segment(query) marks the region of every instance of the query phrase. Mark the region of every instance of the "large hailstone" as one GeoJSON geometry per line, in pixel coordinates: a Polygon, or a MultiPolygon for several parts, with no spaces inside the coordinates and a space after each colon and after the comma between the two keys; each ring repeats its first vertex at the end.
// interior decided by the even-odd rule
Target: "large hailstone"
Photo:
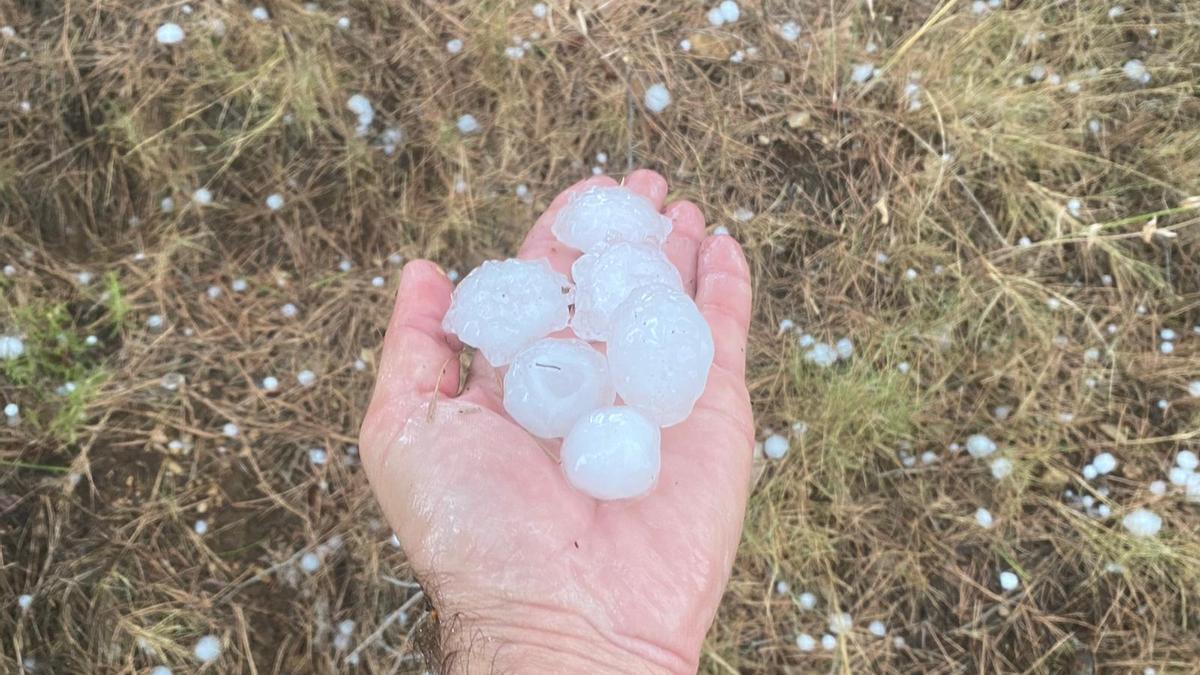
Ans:
{"type": "Polygon", "coordinates": [[[566,327],[569,319],[569,306],[573,299],[573,291],[567,277],[554,271],[545,259],[527,261],[510,259],[503,261],[487,261],[470,273],[455,289],[449,309],[443,321],[443,329],[460,337],[460,341],[479,349],[492,366],[506,365],[522,350],[548,334],[566,327]]]}
{"type": "Polygon", "coordinates": [[[608,407],[594,411],[578,421],[563,441],[561,457],[566,476],[571,485],[592,497],[603,500],[627,499],[642,495],[653,489],[660,471],[660,431],[657,425],[630,407],[608,407]]]}
{"type": "Polygon", "coordinates": [[[683,290],[680,274],[657,246],[622,242],[611,246],[598,253],[590,253],[582,256],[572,265],[572,276],[576,284],[575,311],[571,324],[576,335],[582,339],[604,341],[608,340],[613,311],[637,288],[652,283],[663,284],[677,291],[683,290]]]}
{"type": "Polygon", "coordinates": [[[615,396],[605,357],[582,340],[545,338],[516,355],[505,375],[503,401],[505,409],[514,420],[531,433],[542,438],[564,437],[580,418],[597,409],[613,405],[615,396]]]}
{"type": "Polygon", "coordinates": [[[671,220],[660,213],[648,199],[624,187],[610,187],[594,186],[572,196],[559,212],[551,229],[557,239],[568,246],[586,253],[595,253],[616,242],[650,243],[662,246],[672,228],[671,220]]]}
{"type": "Polygon", "coordinates": [[[705,388],[714,353],[714,347],[710,328],[690,297],[665,285],[655,284],[638,288],[615,310],[607,352],[616,390],[624,402],[637,408],[661,426],[670,426],[685,420],[705,388]]]}

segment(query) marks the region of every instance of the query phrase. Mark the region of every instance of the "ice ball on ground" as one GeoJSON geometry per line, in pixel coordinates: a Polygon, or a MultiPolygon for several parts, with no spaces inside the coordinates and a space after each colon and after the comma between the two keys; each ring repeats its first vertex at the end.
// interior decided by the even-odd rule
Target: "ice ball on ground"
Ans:
{"type": "Polygon", "coordinates": [[[1001,480],[1011,475],[1013,468],[1012,462],[1006,458],[1001,457],[993,460],[990,465],[990,469],[993,476],[996,480],[1001,480]]]}
{"type": "Polygon", "coordinates": [[[160,44],[169,45],[173,45],[182,42],[185,36],[182,28],[177,24],[168,22],[161,25],[157,30],[155,35],[156,39],[160,44]]]}
{"type": "Polygon", "coordinates": [[[1126,62],[1123,67],[1123,72],[1127,78],[1140,83],[1148,83],[1151,78],[1149,73],[1146,68],[1145,64],[1139,59],[1133,59],[1126,62]]]}
{"type": "Polygon", "coordinates": [[[787,21],[778,27],[777,32],[783,39],[790,42],[794,42],[799,38],[801,31],[799,24],[794,21],[787,21]]]}
{"type": "Polygon", "coordinates": [[[459,117],[456,122],[456,126],[460,133],[464,134],[464,135],[473,133],[479,130],[479,123],[473,115],[469,114],[464,114],[459,117]]]}
{"type": "Polygon", "coordinates": [[[677,291],[683,290],[679,273],[659,247],[649,244],[638,244],[622,242],[611,246],[598,253],[584,254],[572,266],[572,277],[576,283],[575,310],[571,326],[576,335],[582,339],[604,341],[608,339],[614,311],[624,302],[635,289],[650,284],[663,284],[677,291]]]}
{"type": "Polygon", "coordinates": [[[979,526],[986,529],[992,527],[994,523],[994,518],[990,511],[987,508],[979,507],[975,513],[975,520],[979,526]]]}
{"type": "Polygon", "coordinates": [[[1162,528],[1162,520],[1160,516],[1148,509],[1136,509],[1125,516],[1122,520],[1122,524],[1129,533],[1136,537],[1144,538],[1156,536],[1162,528]]]}
{"type": "Polygon", "coordinates": [[[165,666],[160,665],[155,667],[151,670],[149,675],[172,675],[171,669],[165,666]]]}
{"type": "Polygon", "coordinates": [[[19,608],[23,610],[27,610],[32,604],[33,600],[33,596],[29,594],[21,594],[18,599],[18,604],[19,608]]]}
{"type": "Polygon", "coordinates": [[[821,641],[822,648],[826,651],[833,651],[837,645],[837,639],[834,635],[826,633],[822,636],[821,641]]]}
{"type": "Polygon", "coordinates": [[[673,227],[670,219],[660,213],[648,199],[624,187],[593,186],[572,196],[559,212],[552,226],[553,235],[567,246],[588,253],[596,253],[617,242],[646,243],[662,246],[673,227]]]}
{"type": "Polygon", "coordinates": [[[554,271],[545,259],[529,261],[511,259],[503,261],[488,261],[471,272],[454,290],[450,308],[443,321],[443,329],[460,337],[461,341],[479,349],[492,366],[507,365],[519,352],[550,333],[565,328],[569,320],[569,307],[573,300],[573,293],[569,282],[565,276],[554,271]]]}
{"type": "Polygon", "coordinates": [[[810,592],[802,592],[798,598],[798,603],[803,610],[810,610],[814,609],[817,603],[816,596],[810,592]]]}
{"type": "Polygon", "coordinates": [[[686,419],[705,388],[714,354],[714,345],[710,328],[691,298],[676,289],[660,284],[638,288],[615,311],[607,352],[616,390],[625,403],[637,408],[661,426],[671,426],[686,419]]]}
{"type": "Polygon", "coordinates": [[[1200,461],[1195,452],[1188,450],[1182,450],[1177,455],[1175,461],[1176,465],[1181,468],[1188,471],[1195,471],[1200,464],[1200,461]]]}
{"type": "Polygon", "coordinates": [[[545,338],[516,355],[505,375],[503,401],[505,409],[512,418],[533,435],[543,438],[556,438],[565,436],[578,420],[590,412],[613,404],[615,396],[605,357],[582,340],[545,338]]]}
{"type": "Polygon", "coordinates": [[[300,566],[303,571],[308,574],[313,574],[320,568],[321,562],[319,556],[313,552],[307,552],[300,558],[300,566]]]}
{"type": "Polygon", "coordinates": [[[1094,465],[1089,464],[1082,468],[1081,475],[1087,480],[1093,480],[1098,477],[1099,473],[1094,465]]]}
{"type": "Polygon", "coordinates": [[[253,9],[251,13],[251,17],[258,21],[265,21],[269,20],[270,16],[268,10],[262,6],[258,6],[253,9]]]}
{"type": "Polygon", "coordinates": [[[1010,571],[1005,571],[1000,573],[999,580],[1001,588],[1006,591],[1012,591],[1017,589],[1019,585],[1019,577],[1014,573],[1010,571]]]}
{"type": "Polygon", "coordinates": [[[766,439],[763,447],[765,455],[772,459],[782,459],[788,452],[790,445],[789,441],[784,437],[778,434],[773,434],[766,439]]]}
{"type": "Polygon", "coordinates": [[[966,445],[968,451],[972,457],[979,458],[985,457],[996,451],[997,447],[994,441],[982,434],[976,434],[968,437],[966,445]]]}
{"type": "Polygon", "coordinates": [[[630,407],[609,407],[594,411],[578,421],[565,438],[562,448],[562,462],[568,481],[577,489],[597,499],[608,500],[632,498],[648,493],[655,485],[660,469],[660,432],[657,425],[630,407]]]}
{"type": "Polygon", "coordinates": [[[714,6],[707,12],[706,17],[711,26],[718,27],[725,23],[725,19],[719,6],[714,6]]]}
{"type": "Polygon", "coordinates": [[[885,623],[879,620],[872,620],[868,626],[868,631],[877,637],[882,637],[886,636],[887,629],[885,623]]]}
{"type": "Polygon", "coordinates": [[[545,18],[548,12],[548,8],[545,3],[539,2],[534,5],[531,10],[534,17],[539,18],[545,18]]]}
{"type": "Polygon", "coordinates": [[[361,137],[367,135],[374,118],[374,111],[372,103],[367,97],[360,93],[351,96],[347,101],[346,105],[349,110],[356,115],[357,120],[356,131],[356,135],[361,137]]]}
{"type": "Polygon", "coordinates": [[[1166,482],[1159,480],[1151,482],[1148,489],[1150,493],[1157,496],[1161,496],[1165,494],[1167,490],[1166,482]]]}
{"type": "Polygon", "coordinates": [[[654,113],[660,113],[666,109],[672,102],[671,94],[664,84],[660,83],[656,83],[647,88],[644,95],[644,104],[647,109],[654,113]]]}
{"type": "Polygon", "coordinates": [[[280,193],[275,193],[268,196],[265,201],[266,206],[272,211],[276,211],[282,208],[285,202],[284,198],[280,193]]]}
{"type": "Polygon", "coordinates": [[[21,337],[12,335],[0,336],[0,360],[13,360],[19,358],[25,351],[25,346],[21,337]]]}
{"type": "Polygon", "coordinates": [[[1194,398],[1200,398],[1200,380],[1194,380],[1189,383],[1187,389],[1190,396],[1194,398]]]}
{"type": "Polygon", "coordinates": [[[831,634],[839,634],[850,631],[853,626],[853,620],[849,613],[842,612],[831,614],[828,620],[828,628],[831,634]]]}
{"type": "Polygon", "coordinates": [[[851,76],[851,81],[857,84],[863,84],[872,78],[876,72],[876,66],[872,63],[861,63],[853,65],[851,76]]]}
{"type": "Polygon", "coordinates": [[[315,382],[316,376],[313,371],[306,369],[301,371],[297,375],[297,380],[300,385],[306,387],[310,386],[315,382]]]}
{"type": "MultiPolygon", "coordinates": [[[[826,368],[832,366],[838,359],[838,353],[835,347],[823,342],[814,344],[810,350],[805,354],[804,359],[820,367],[826,368]]],[[[801,342],[802,347],[804,341],[802,335],[801,342]]]]}
{"type": "Polygon", "coordinates": [[[816,640],[810,635],[806,633],[803,633],[796,636],[795,642],[799,650],[803,652],[813,652],[816,646],[816,640]]]}
{"type": "Polygon", "coordinates": [[[214,662],[219,658],[221,651],[221,644],[219,638],[213,635],[205,635],[196,642],[193,648],[193,653],[196,659],[205,664],[214,662]]]}
{"type": "Polygon", "coordinates": [[[1118,463],[1115,457],[1111,453],[1105,452],[1097,455],[1092,461],[1092,465],[1096,470],[1098,474],[1102,475],[1110,473],[1117,468],[1118,463]]]}
{"type": "Polygon", "coordinates": [[[464,46],[463,40],[457,38],[453,38],[446,42],[445,47],[450,54],[457,54],[461,52],[464,46]]]}
{"type": "Polygon", "coordinates": [[[852,341],[849,337],[845,337],[838,340],[835,344],[835,349],[840,360],[847,360],[853,357],[854,350],[854,346],[852,341]]]}
{"type": "Polygon", "coordinates": [[[737,3],[733,0],[724,0],[717,6],[724,23],[735,23],[740,17],[740,9],[737,3]]]}

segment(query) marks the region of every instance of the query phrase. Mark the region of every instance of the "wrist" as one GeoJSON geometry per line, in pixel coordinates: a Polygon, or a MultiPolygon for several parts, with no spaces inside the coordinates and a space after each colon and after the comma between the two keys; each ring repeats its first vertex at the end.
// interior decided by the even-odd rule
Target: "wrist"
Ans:
{"type": "Polygon", "coordinates": [[[585,673],[599,675],[609,673],[669,674],[696,673],[698,666],[698,654],[689,654],[642,639],[599,628],[592,622],[574,612],[549,607],[524,604],[508,604],[483,611],[439,611],[444,672],[465,675],[479,673],[585,673]]]}

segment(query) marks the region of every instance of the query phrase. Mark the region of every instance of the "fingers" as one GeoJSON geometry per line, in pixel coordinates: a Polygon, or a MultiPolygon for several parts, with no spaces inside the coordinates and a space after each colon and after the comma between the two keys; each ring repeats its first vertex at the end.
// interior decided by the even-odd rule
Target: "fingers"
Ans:
{"type": "Polygon", "coordinates": [[[668,191],[667,181],[661,175],[654,171],[645,169],[639,169],[628,175],[622,183],[625,187],[651,201],[655,209],[661,211],[668,191]]]}
{"type": "Polygon", "coordinates": [[[725,235],[709,236],[702,242],[698,257],[696,303],[712,330],[714,345],[714,364],[738,377],[744,377],[747,339],[751,316],[752,292],[748,266],[740,246],[732,237],[725,235]]]}
{"type": "Polygon", "coordinates": [[[694,297],[696,292],[696,273],[698,252],[705,233],[705,219],[699,208],[690,201],[677,201],[666,207],[665,214],[672,220],[673,226],[664,249],[667,256],[679,271],[685,292],[694,297]]]}
{"type": "Polygon", "coordinates": [[[415,260],[405,265],[392,316],[385,336],[378,376],[372,404],[393,402],[407,396],[425,396],[437,391],[443,396],[454,396],[458,385],[458,339],[446,335],[441,324],[450,303],[453,285],[437,265],[425,260],[415,260]]]}
{"type": "Polygon", "coordinates": [[[555,270],[568,276],[571,264],[579,256],[578,252],[564,245],[554,237],[551,228],[558,213],[572,195],[593,186],[602,186],[609,187],[617,185],[616,181],[606,176],[596,176],[576,183],[556,197],[528,233],[518,252],[518,258],[525,260],[546,258],[555,270]]]}

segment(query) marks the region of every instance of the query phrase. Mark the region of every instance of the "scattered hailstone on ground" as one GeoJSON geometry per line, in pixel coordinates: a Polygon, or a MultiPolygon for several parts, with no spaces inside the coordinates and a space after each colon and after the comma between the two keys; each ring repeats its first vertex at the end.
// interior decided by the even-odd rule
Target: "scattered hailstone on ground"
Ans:
{"type": "Polygon", "coordinates": [[[318,571],[321,565],[320,557],[314,552],[306,552],[301,558],[299,562],[301,570],[308,574],[312,574],[318,571]]]}
{"type": "Polygon", "coordinates": [[[1098,474],[1103,475],[1110,473],[1115,470],[1118,464],[1117,459],[1111,453],[1105,452],[1097,455],[1092,461],[1092,465],[1096,470],[1098,474]]]}
{"type": "Polygon", "coordinates": [[[516,45],[514,46],[510,46],[505,49],[505,56],[511,60],[520,60],[525,54],[525,50],[522,46],[516,45]]]}
{"type": "Polygon", "coordinates": [[[25,346],[21,337],[12,335],[0,336],[0,360],[13,360],[21,356],[25,350],[25,346]]]}
{"type": "Polygon", "coordinates": [[[1082,468],[1081,475],[1087,480],[1093,480],[1098,477],[1099,473],[1094,465],[1089,464],[1082,468]]]}
{"type": "Polygon", "coordinates": [[[213,635],[205,635],[196,642],[193,648],[193,654],[198,661],[206,664],[214,662],[218,659],[221,653],[221,644],[219,638],[213,635]]]}
{"type": "Polygon", "coordinates": [[[380,288],[385,285],[385,281],[384,277],[380,276],[376,276],[371,279],[371,284],[373,287],[380,288]]]}
{"type": "Polygon", "coordinates": [[[1141,60],[1133,59],[1126,62],[1123,67],[1123,71],[1126,77],[1137,82],[1144,84],[1148,83],[1151,79],[1150,74],[1141,60]]]}
{"type": "Polygon", "coordinates": [[[261,385],[263,389],[269,392],[273,392],[278,389],[279,385],[278,379],[272,376],[268,376],[262,379],[261,385]]]}
{"type": "Polygon", "coordinates": [[[287,303],[282,306],[280,311],[283,317],[288,318],[293,318],[298,315],[298,310],[296,306],[292,303],[287,303]]]}
{"type": "Polygon", "coordinates": [[[826,633],[822,636],[821,641],[822,648],[826,651],[833,651],[837,645],[837,639],[834,635],[826,633]]]}
{"type": "Polygon", "coordinates": [[[1002,589],[1006,591],[1014,591],[1019,587],[1020,581],[1018,576],[1011,571],[1005,571],[1000,573],[999,578],[999,582],[1002,589]]]}
{"type": "Polygon", "coordinates": [[[810,610],[814,609],[817,603],[816,596],[810,592],[803,592],[798,596],[797,601],[801,608],[805,610],[810,610]]]}
{"type": "Polygon", "coordinates": [[[443,321],[443,329],[456,335],[466,344],[478,348],[493,366],[507,365],[519,352],[545,336],[566,326],[570,317],[569,307],[573,300],[573,291],[567,277],[554,271],[545,259],[529,261],[511,259],[504,261],[487,261],[470,273],[455,289],[450,308],[443,321]]]}
{"type": "Polygon", "coordinates": [[[777,460],[783,458],[787,454],[790,447],[790,443],[786,437],[778,434],[773,434],[764,441],[763,447],[764,453],[768,458],[777,460]]]}
{"type": "Polygon", "coordinates": [[[1175,348],[1173,343],[1168,341],[1163,341],[1160,345],[1160,352],[1164,354],[1169,354],[1173,353],[1175,348]]]}
{"type": "Polygon", "coordinates": [[[887,631],[885,623],[879,620],[872,620],[868,626],[868,631],[877,637],[885,637],[887,631]]]}
{"type": "Polygon", "coordinates": [[[193,528],[194,532],[198,535],[202,536],[208,532],[208,525],[207,521],[203,519],[200,519],[194,522],[193,528]]]}
{"type": "Polygon", "coordinates": [[[690,40],[686,38],[680,41],[679,46],[680,50],[686,52],[690,52],[692,45],[690,40]]]}
{"type": "Polygon", "coordinates": [[[231,281],[231,289],[235,292],[241,293],[247,290],[248,284],[245,279],[239,278],[231,281]]]}
{"type": "Polygon", "coordinates": [[[297,380],[300,385],[305,387],[310,386],[315,382],[316,376],[314,372],[308,369],[300,371],[297,375],[297,380]]]}
{"type": "Polygon", "coordinates": [[[608,500],[632,498],[647,493],[656,483],[660,469],[660,431],[656,425],[631,407],[611,407],[596,410],[579,420],[564,440],[561,451],[563,467],[568,480],[575,488],[597,499],[608,500]]]}
{"type": "Polygon", "coordinates": [[[147,319],[146,324],[149,329],[154,330],[161,329],[164,323],[164,320],[162,316],[158,314],[152,314],[147,319]]]}
{"type": "Polygon", "coordinates": [[[646,108],[654,113],[660,113],[666,109],[672,102],[672,98],[670,93],[664,84],[660,83],[655,83],[647,88],[644,95],[644,103],[646,108]]]}
{"type": "Polygon", "coordinates": [[[239,427],[235,423],[229,422],[223,425],[222,432],[224,436],[232,438],[239,436],[239,427]]]}
{"type": "Polygon", "coordinates": [[[777,30],[778,34],[786,41],[793,42],[799,38],[801,31],[800,26],[794,21],[787,21],[779,26],[777,30]]]}
{"type": "Polygon", "coordinates": [[[577,336],[585,340],[608,341],[615,311],[635,289],[648,284],[663,284],[678,292],[684,290],[677,270],[657,245],[620,242],[595,253],[584,254],[572,266],[572,277],[576,283],[574,315],[571,320],[571,326],[577,336]]]}
{"type": "Polygon", "coordinates": [[[475,117],[471,114],[463,114],[456,120],[456,126],[459,132],[464,135],[474,133],[480,129],[479,124],[475,117]]]}
{"type": "Polygon", "coordinates": [[[346,105],[349,110],[355,114],[357,119],[356,130],[356,136],[362,137],[368,135],[370,127],[374,119],[374,112],[373,105],[367,97],[360,93],[357,93],[348,98],[346,105]]]}
{"type": "Polygon", "coordinates": [[[994,518],[990,511],[983,507],[979,507],[974,516],[975,520],[980,527],[987,529],[992,527],[994,523],[994,518]]]}
{"type": "Polygon", "coordinates": [[[1167,490],[1167,486],[1165,482],[1160,480],[1150,482],[1148,489],[1150,493],[1156,496],[1161,496],[1165,494],[1167,490]]]}
{"type": "Polygon", "coordinates": [[[285,203],[284,197],[280,193],[275,193],[268,196],[265,201],[266,206],[272,211],[276,211],[282,208],[285,203]]]}
{"type": "Polygon", "coordinates": [[[1189,450],[1182,450],[1177,455],[1175,461],[1177,466],[1187,471],[1195,471],[1200,465],[1200,460],[1195,453],[1189,450]]]}
{"type": "Polygon", "coordinates": [[[779,334],[785,333],[795,329],[795,322],[791,319],[785,318],[780,321],[779,326],[779,334]]]}
{"type": "Polygon", "coordinates": [[[323,448],[311,448],[308,452],[308,457],[311,463],[318,466],[326,464],[328,460],[328,452],[323,448]]]}
{"type": "MultiPolygon", "coordinates": [[[[812,345],[811,349],[805,354],[804,359],[808,362],[812,363],[820,367],[825,368],[832,366],[838,359],[838,353],[835,347],[823,342],[812,345]]],[[[803,335],[801,340],[803,343],[803,335]]]]}
{"type": "Polygon", "coordinates": [[[174,211],[175,205],[173,197],[164,197],[160,202],[160,208],[163,213],[170,213],[174,211]]]}
{"type": "Polygon", "coordinates": [[[1139,508],[1126,515],[1122,520],[1123,527],[1135,537],[1144,538],[1156,536],[1162,528],[1162,520],[1160,516],[1149,510],[1139,508]]]}
{"type": "Polygon", "coordinates": [[[753,211],[744,207],[739,207],[734,211],[733,216],[734,219],[740,222],[748,222],[753,219],[754,215],[755,215],[753,211]]]}
{"type": "Polygon", "coordinates": [[[557,239],[568,246],[586,253],[596,253],[617,242],[647,243],[662,246],[673,227],[670,219],[660,213],[648,199],[624,187],[611,187],[593,186],[572,196],[559,212],[552,226],[552,232],[557,239]]]}
{"type": "Polygon", "coordinates": [[[185,36],[182,28],[177,24],[168,22],[161,25],[156,31],[155,35],[156,39],[160,44],[169,45],[173,45],[182,42],[185,36]]]}
{"type": "Polygon", "coordinates": [[[18,605],[21,610],[27,610],[32,604],[33,600],[33,596],[29,594],[21,594],[18,599],[18,605]]]}
{"type": "Polygon", "coordinates": [[[995,452],[997,448],[996,443],[986,436],[981,434],[976,434],[967,438],[966,447],[972,457],[979,458],[985,457],[995,452]]]}
{"type": "Polygon", "coordinates": [[[851,74],[851,81],[857,84],[863,84],[872,78],[876,72],[876,66],[872,63],[860,63],[853,66],[851,74]]]}
{"type": "Polygon", "coordinates": [[[350,28],[351,24],[349,17],[343,16],[339,17],[336,23],[337,27],[342,30],[346,30],[350,28]]]}
{"type": "Polygon", "coordinates": [[[997,480],[1001,480],[1011,475],[1013,468],[1012,462],[1006,458],[1001,457],[993,460],[990,465],[990,470],[993,477],[997,480]]]}
{"type": "Polygon", "coordinates": [[[539,18],[545,18],[548,12],[548,8],[546,4],[541,2],[535,3],[531,9],[531,10],[534,17],[539,18]]]}
{"type": "Polygon", "coordinates": [[[445,47],[450,54],[457,54],[461,52],[464,46],[463,40],[457,38],[453,38],[446,42],[445,47]]]}
{"type": "Polygon", "coordinates": [[[258,21],[266,21],[271,18],[267,9],[261,6],[257,6],[251,12],[252,18],[258,21]]]}
{"type": "Polygon", "coordinates": [[[795,642],[798,649],[803,652],[811,652],[815,650],[817,644],[815,639],[810,635],[806,633],[801,633],[795,637],[795,642]]]}
{"type": "Polygon", "coordinates": [[[710,327],[689,296],[664,284],[653,284],[636,289],[615,311],[607,351],[610,367],[616,390],[624,402],[637,408],[661,426],[671,426],[687,418],[704,389],[714,354],[714,346],[710,327]]]}
{"type": "Polygon", "coordinates": [[[848,632],[852,629],[853,625],[852,616],[848,613],[843,612],[841,613],[835,613],[830,615],[828,621],[828,630],[835,635],[848,632]]]}
{"type": "Polygon", "coordinates": [[[516,355],[504,377],[503,405],[510,416],[533,435],[543,438],[564,437],[581,418],[596,409],[611,406],[616,398],[604,355],[580,339],[565,339],[545,338],[516,355]]]}
{"type": "Polygon", "coordinates": [[[725,0],[716,6],[724,23],[733,23],[739,20],[740,16],[740,9],[738,4],[733,0],[725,0]]]}
{"type": "Polygon", "coordinates": [[[852,341],[849,337],[844,337],[835,342],[835,350],[840,360],[849,360],[854,355],[854,346],[852,341]]]}

